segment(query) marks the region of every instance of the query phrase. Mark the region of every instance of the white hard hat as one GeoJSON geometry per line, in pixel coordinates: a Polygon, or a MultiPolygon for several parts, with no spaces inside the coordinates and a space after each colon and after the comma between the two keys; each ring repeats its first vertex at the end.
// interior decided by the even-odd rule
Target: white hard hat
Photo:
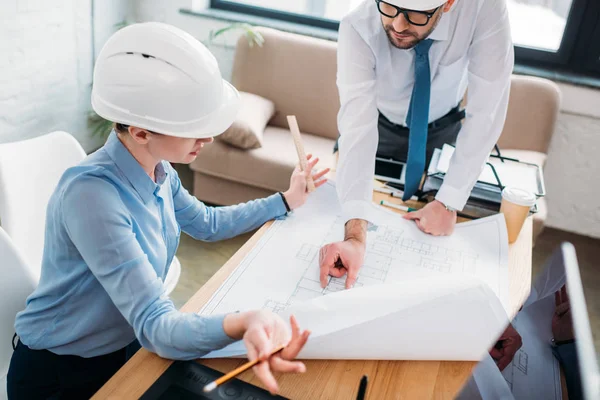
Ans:
{"type": "Polygon", "coordinates": [[[446,3],[449,0],[384,0],[385,2],[396,6],[402,8],[412,10],[422,11],[426,11],[434,9],[446,3]]]}
{"type": "Polygon", "coordinates": [[[92,95],[92,107],[98,115],[110,121],[130,125],[173,136],[189,138],[206,138],[221,134],[232,124],[240,107],[240,97],[238,91],[222,78],[216,59],[204,45],[183,30],[163,23],[150,22],[131,25],[116,32],[102,48],[95,65],[92,95]]]}

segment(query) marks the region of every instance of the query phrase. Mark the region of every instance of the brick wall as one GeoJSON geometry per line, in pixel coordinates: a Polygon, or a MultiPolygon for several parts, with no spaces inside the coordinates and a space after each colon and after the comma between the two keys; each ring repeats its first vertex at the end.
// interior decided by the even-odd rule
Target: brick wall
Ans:
{"type": "MultiPolygon", "coordinates": [[[[96,148],[100,143],[92,138],[87,127],[87,112],[90,108],[90,93],[93,66],[92,23],[91,15],[93,2],[89,0],[0,0],[0,143],[34,137],[55,130],[64,130],[74,135],[88,152],[96,148]]],[[[129,8],[129,1],[107,0],[96,0],[94,31],[99,34],[95,44],[98,51],[118,21],[123,19],[129,8]]]]}

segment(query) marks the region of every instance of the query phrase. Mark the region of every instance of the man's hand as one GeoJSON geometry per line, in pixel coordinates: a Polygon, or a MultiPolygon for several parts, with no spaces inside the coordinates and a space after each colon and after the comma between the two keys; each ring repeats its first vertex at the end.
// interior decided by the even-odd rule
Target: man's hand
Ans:
{"type": "Polygon", "coordinates": [[[404,218],[408,220],[414,220],[418,228],[425,233],[437,236],[447,236],[453,233],[457,217],[457,213],[453,211],[448,211],[444,205],[436,199],[418,211],[408,213],[404,215],[404,218]]]}
{"type": "Polygon", "coordinates": [[[347,273],[346,285],[346,289],[352,288],[356,281],[360,267],[362,266],[364,259],[366,244],[367,221],[361,220],[351,220],[347,222],[345,230],[345,241],[328,244],[321,248],[319,257],[320,265],[320,278],[321,286],[324,287],[328,284],[328,276],[339,278],[343,276],[347,273]]]}
{"type": "Polygon", "coordinates": [[[552,319],[552,331],[554,340],[559,342],[574,339],[575,334],[573,328],[570,304],[567,292],[566,286],[563,285],[561,289],[555,293],[555,306],[556,304],[555,312],[552,319]]]}
{"type": "Polygon", "coordinates": [[[516,353],[522,346],[522,339],[518,332],[514,328],[511,323],[501,336],[495,346],[490,352],[491,357],[496,361],[498,368],[502,371],[511,363],[516,353]]]}

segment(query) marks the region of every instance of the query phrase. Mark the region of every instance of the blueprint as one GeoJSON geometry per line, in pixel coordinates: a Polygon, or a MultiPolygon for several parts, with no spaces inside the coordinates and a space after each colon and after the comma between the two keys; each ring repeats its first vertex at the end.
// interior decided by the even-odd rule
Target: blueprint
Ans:
{"type": "MultiPolygon", "coordinates": [[[[481,282],[504,310],[508,310],[508,249],[504,217],[500,215],[456,225],[455,234],[449,237],[435,237],[422,233],[415,224],[386,209],[373,205],[369,218],[371,222],[368,231],[366,255],[353,289],[345,291],[345,278],[329,278],[327,286],[322,289],[319,278],[319,250],[323,245],[344,239],[344,220],[333,182],[328,183],[312,194],[306,204],[285,218],[274,222],[254,248],[215,293],[199,314],[207,315],[265,308],[281,314],[296,306],[317,301],[322,297],[338,294],[352,297],[348,293],[375,286],[395,284],[411,287],[413,281],[420,285],[421,306],[431,300],[428,293],[436,290],[432,282],[445,294],[454,291],[449,282],[460,282],[471,278],[476,281],[470,288],[461,288],[466,293],[481,282]]],[[[407,304],[408,300],[398,298],[394,300],[407,304]]],[[[318,327],[311,326],[311,330],[318,331],[318,327]]]]}

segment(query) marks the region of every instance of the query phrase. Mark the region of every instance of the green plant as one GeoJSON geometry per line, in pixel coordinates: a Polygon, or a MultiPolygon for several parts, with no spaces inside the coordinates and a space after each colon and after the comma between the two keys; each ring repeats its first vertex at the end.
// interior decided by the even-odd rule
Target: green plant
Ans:
{"type": "Polygon", "coordinates": [[[111,121],[106,120],[97,114],[91,109],[88,113],[88,125],[90,128],[92,133],[92,137],[99,137],[106,140],[112,130],[113,124],[111,121]]]}
{"type": "Polygon", "coordinates": [[[229,31],[236,30],[242,30],[247,39],[250,46],[252,47],[256,45],[260,47],[264,44],[264,39],[260,32],[256,31],[255,27],[247,23],[234,23],[226,27],[218,30],[210,30],[208,42],[211,45],[215,39],[220,36],[229,31]]]}
{"type": "MultiPolygon", "coordinates": [[[[247,39],[250,46],[252,47],[256,45],[260,47],[264,44],[264,39],[260,32],[256,31],[255,27],[247,23],[233,23],[224,28],[210,31],[208,39],[204,44],[208,46],[213,45],[215,39],[227,32],[237,30],[241,30],[247,39]]],[[[93,137],[98,137],[104,140],[106,140],[112,130],[113,123],[106,120],[101,117],[92,110],[89,111],[88,118],[88,126],[90,127],[93,137]]],[[[129,24],[126,20],[114,26],[118,28],[121,28],[129,24]]]]}

